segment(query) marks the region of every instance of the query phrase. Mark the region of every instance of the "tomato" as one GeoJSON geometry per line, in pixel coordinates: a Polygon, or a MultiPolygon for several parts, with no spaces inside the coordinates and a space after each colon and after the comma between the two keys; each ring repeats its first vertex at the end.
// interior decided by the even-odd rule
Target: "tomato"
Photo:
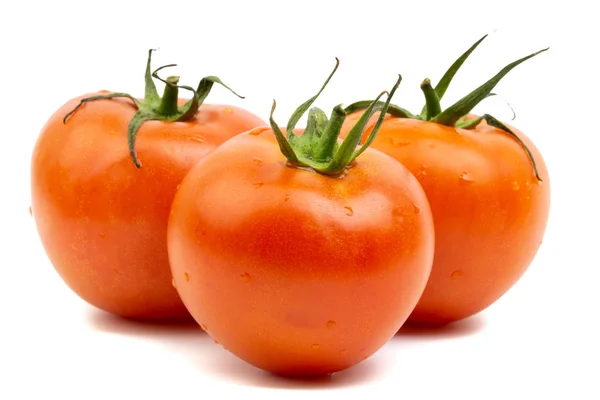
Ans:
{"type": "MultiPolygon", "coordinates": [[[[454,115],[450,124],[441,123],[444,117],[435,103],[443,94],[453,74],[481,40],[458,60],[433,93],[428,80],[422,84],[428,103],[421,116],[413,116],[398,107],[390,106],[395,116],[387,115],[371,147],[386,153],[402,163],[417,177],[428,198],[434,219],[435,233],[435,256],[430,278],[422,297],[409,318],[414,323],[443,324],[466,318],[483,310],[495,302],[515,284],[529,267],[542,241],[549,212],[550,192],[548,172],[541,154],[528,137],[514,127],[503,124],[487,114],[483,119],[474,115],[454,115]]],[[[470,111],[473,105],[467,102],[484,98],[502,76],[499,74],[448,110],[470,111]]],[[[348,117],[342,130],[343,138],[363,113],[357,112],[348,117]]],[[[530,56],[509,65],[511,69],[530,56]]]]}
{"type": "MultiPolygon", "coordinates": [[[[172,284],[166,245],[166,233],[169,210],[178,185],[191,167],[219,144],[236,134],[264,123],[261,119],[245,110],[231,106],[203,104],[184,121],[146,120],[137,130],[136,161],[142,167],[136,168],[127,146],[128,128],[136,112],[151,112],[143,104],[139,111],[130,99],[101,99],[87,102],[63,123],[63,118],[89,95],[72,99],[55,112],[42,129],[32,154],[31,175],[32,209],[39,235],[50,260],[61,277],[74,292],[90,304],[108,312],[131,318],[154,319],[190,317],[172,284]]],[[[183,107],[183,102],[172,96],[175,86],[168,86],[169,96],[183,107]]],[[[92,95],[105,96],[108,92],[99,92],[92,95]]]]}
{"type": "MultiPolygon", "coordinates": [[[[288,126],[286,139],[271,117],[271,126],[252,130],[229,140],[198,163],[184,179],[175,197],[168,226],[169,260],[178,292],[194,318],[217,342],[242,359],[262,369],[284,375],[321,375],[345,369],[363,360],[378,350],[403,324],[421,294],[430,272],[434,241],[432,218],[427,200],[416,178],[398,162],[378,151],[366,149],[356,161],[336,162],[351,154],[360,140],[360,131],[354,131],[355,145],[348,139],[338,148],[335,111],[330,122],[320,109],[311,109],[306,130],[300,135],[294,134],[293,126],[299,117],[297,110],[288,126]],[[315,150],[334,146],[320,158],[315,150]]],[[[306,102],[300,109],[309,109],[306,102]]]]}

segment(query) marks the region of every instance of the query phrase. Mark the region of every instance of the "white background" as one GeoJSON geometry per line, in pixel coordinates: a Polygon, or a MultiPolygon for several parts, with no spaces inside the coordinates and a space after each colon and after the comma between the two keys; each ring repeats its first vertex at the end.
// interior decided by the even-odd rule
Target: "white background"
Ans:
{"type": "Polygon", "coordinates": [[[598,149],[599,143],[599,29],[591,1],[412,1],[234,1],[193,2],[55,1],[38,2],[4,2],[0,10],[0,164],[0,399],[196,399],[230,395],[252,399],[322,398],[489,399],[544,399],[551,395],[566,399],[600,399],[598,330],[599,240],[598,149]],[[241,100],[216,87],[207,102],[224,102],[247,108],[266,120],[273,97],[279,100],[275,118],[284,125],[292,109],[312,95],[330,71],[336,55],[342,62],[337,74],[316,105],[324,109],[371,97],[392,85],[398,72],[405,77],[394,102],[417,112],[424,101],[417,84],[428,75],[435,83],[454,59],[485,33],[492,33],[464,66],[442,102],[446,107],[497,72],[504,64],[549,45],[551,50],[515,68],[495,90],[502,98],[487,100],[474,111],[490,112],[505,120],[511,117],[508,101],[518,114],[512,123],[533,139],[547,161],[552,185],[552,208],[544,243],[526,275],[507,295],[480,315],[440,331],[418,332],[407,330],[395,337],[371,359],[345,372],[315,382],[278,379],[245,364],[215,344],[194,326],[141,325],[117,320],[86,305],[63,284],[45,255],[29,213],[29,163],[34,142],[45,120],[69,98],[101,88],[143,96],[143,73],[148,49],[158,47],[154,65],[176,62],[183,84],[195,86],[202,76],[215,74],[248,98],[241,100]]]}

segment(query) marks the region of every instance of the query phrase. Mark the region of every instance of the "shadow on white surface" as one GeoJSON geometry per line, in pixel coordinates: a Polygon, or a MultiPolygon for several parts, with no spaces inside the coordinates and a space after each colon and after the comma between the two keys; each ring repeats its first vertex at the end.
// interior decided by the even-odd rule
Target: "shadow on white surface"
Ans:
{"type": "Polygon", "coordinates": [[[393,361],[380,352],[355,366],[344,371],[321,377],[306,377],[294,378],[275,375],[257,368],[243,361],[224,349],[221,345],[215,344],[212,338],[201,329],[195,321],[160,322],[131,320],[106,313],[92,308],[87,314],[88,323],[92,329],[112,334],[140,337],[140,339],[152,341],[185,358],[201,373],[211,376],[219,380],[249,386],[285,389],[331,389],[366,384],[375,380],[379,380],[388,368],[388,364],[393,361]]]}
{"type": "Polygon", "coordinates": [[[438,339],[455,338],[464,337],[476,334],[484,329],[486,324],[485,319],[482,315],[476,315],[466,319],[440,326],[414,324],[406,323],[398,332],[394,339],[411,338],[419,339],[420,338],[433,340],[438,339]]]}

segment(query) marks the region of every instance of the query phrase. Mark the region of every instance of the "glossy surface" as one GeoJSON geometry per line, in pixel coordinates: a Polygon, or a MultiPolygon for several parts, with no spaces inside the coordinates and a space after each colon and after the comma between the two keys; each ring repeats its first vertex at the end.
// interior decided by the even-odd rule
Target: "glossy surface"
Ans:
{"type": "Polygon", "coordinates": [[[189,316],[171,283],[166,244],[166,232],[169,210],[177,186],[191,167],[205,155],[229,137],[263,123],[259,118],[239,108],[217,105],[202,105],[193,121],[168,123],[157,121],[144,122],[137,134],[136,150],[143,167],[136,169],[128,152],[127,139],[127,126],[136,109],[128,100],[104,100],[87,103],[63,124],[62,118],[79,103],[79,98],[68,102],[55,113],[43,128],[33,152],[31,170],[32,210],[40,237],[49,258],[59,274],[69,287],[90,304],[112,313],[132,318],[175,318],[189,316]]]}
{"type": "Polygon", "coordinates": [[[314,375],[339,371],[358,363],[374,353],[400,328],[421,295],[431,268],[434,236],[428,203],[416,179],[394,159],[369,149],[343,177],[331,178],[309,170],[287,166],[270,129],[257,129],[230,140],[201,161],[184,179],[174,201],[168,229],[169,256],[176,286],[184,302],[196,320],[214,339],[236,355],[259,368],[285,375],[314,375]]]}
{"type": "MultiPolygon", "coordinates": [[[[506,133],[482,122],[473,130],[458,129],[421,121],[387,117],[371,147],[382,151],[403,163],[418,179],[427,195],[433,214],[436,236],[435,258],[431,276],[424,293],[409,320],[415,322],[440,324],[455,321],[472,315],[491,305],[516,283],[530,265],[542,240],[549,212],[550,200],[550,184],[546,167],[541,154],[524,134],[511,128],[526,143],[533,154],[543,183],[539,183],[534,175],[531,163],[522,147],[506,133]]],[[[354,125],[360,114],[354,114],[347,117],[342,136],[354,125]]]]}

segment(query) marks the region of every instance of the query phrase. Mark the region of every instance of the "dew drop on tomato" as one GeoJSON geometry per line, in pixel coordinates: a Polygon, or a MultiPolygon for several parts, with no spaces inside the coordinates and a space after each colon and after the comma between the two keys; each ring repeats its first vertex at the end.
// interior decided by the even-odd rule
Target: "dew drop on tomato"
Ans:
{"type": "Polygon", "coordinates": [[[472,176],[469,172],[463,172],[459,177],[459,184],[464,185],[469,185],[474,183],[475,181],[472,176]]]}
{"type": "Polygon", "coordinates": [[[457,270],[453,272],[452,272],[450,276],[451,279],[454,280],[461,278],[464,274],[465,273],[461,270],[457,270]]]}
{"type": "Polygon", "coordinates": [[[253,135],[255,136],[260,134],[265,131],[271,129],[267,127],[257,127],[259,128],[255,128],[248,132],[249,135],[253,135]]]}
{"type": "Polygon", "coordinates": [[[202,137],[198,136],[190,136],[192,137],[188,137],[188,140],[194,141],[200,143],[204,143],[205,141],[206,140],[202,137]]]}
{"type": "Polygon", "coordinates": [[[420,214],[421,210],[420,206],[417,206],[419,205],[413,203],[413,206],[415,214],[420,214]]]}
{"type": "Polygon", "coordinates": [[[246,272],[240,275],[241,279],[245,282],[249,282],[251,280],[251,276],[246,272]]]}

